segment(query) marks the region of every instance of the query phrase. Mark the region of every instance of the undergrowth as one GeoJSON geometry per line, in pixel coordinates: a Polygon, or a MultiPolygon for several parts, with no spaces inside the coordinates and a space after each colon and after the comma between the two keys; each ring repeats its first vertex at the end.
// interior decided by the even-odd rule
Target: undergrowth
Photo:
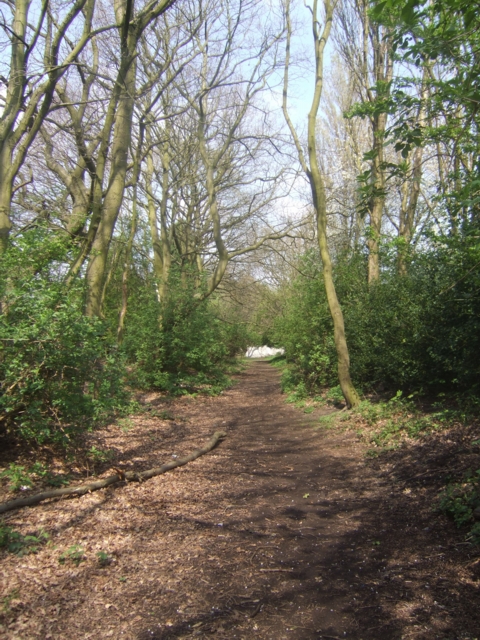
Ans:
{"type": "MultiPolygon", "coordinates": [[[[358,435],[372,446],[367,452],[368,457],[378,457],[382,452],[398,448],[402,443],[425,437],[434,432],[445,430],[459,424],[466,426],[472,418],[468,410],[446,408],[440,404],[435,405],[432,411],[426,412],[410,398],[403,398],[400,391],[388,401],[375,403],[364,401],[352,411],[337,417],[336,424],[343,423],[346,427],[355,429],[358,435]]],[[[468,527],[467,541],[480,545],[480,469],[475,471],[469,470],[462,481],[448,484],[441,494],[438,506],[439,511],[452,518],[458,527],[468,527]]],[[[478,440],[471,443],[475,445],[480,444],[478,440]]]]}
{"type": "Polygon", "coordinates": [[[0,523],[0,549],[3,549],[11,553],[21,556],[37,552],[39,548],[49,540],[49,536],[46,532],[42,530],[34,534],[23,535],[9,526],[0,523]]]}
{"type": "Polygon", "coordinates": [[[453,519],[458,528],[469,526],[469,532],[466,539],[480,546],[480,522],[475,522],[476,517],[480,509],[480,468],[474,472],[470,471],[465,475],[463,481],[449,484],[441,495],[439,502],[439,511],[453,519]]]}
{"type": "Polygon", "coordinates": [[[446,429],[459,419],[458,413],[439,407],[432,411],[426,412],[414,402],[412,397],[404,398],[399,390],[396,395],[388,401],[373,402],[365,400],[348,415],[349,424],[365,439],[374,447],[370,454],[375,456],[375,449],[390,448],[398,446],[403,440],[417,439],[435,431],[446,429]]]}
{"type": "MultiPolygon", "coordinates": [[[[414,396],[404,397],[401,391],[397,391],[395,396],[385,401],[373,401],[365,399],[354,409],[329,416],[328,426],[342,426],[346,429],[354,429],[358,435],[373,447],[367,454],[375,457],[383,450],[395,448],[403,441],[417,439],[437,431],[441,431],[459,423],[466,424],[470,416],[466,410],[446,408],[440,402],[427,411],[415,400],[414,396]]],[[[305,411],[313,411],[315,407],[330,406],[340,407],[345,404],[340,386],[322,390],[317,396],[309,396],[303,381],[297,379],[290,369],[285,368],[282,378],[282,389],[286,396],[285,401],[294,404],[305,411]]],[[[325,415],[319,420],[323,424],[325,415]]]]}
{"type": "Polygon", "coordinates": [[[14,463],[10,463],[8,467],[0,474],[0,478],[6,478],[9,482],[9,489],[12,491],[17,491],[30,489],[38,480],[43,480],[48,485],[54,487],[59,487],[68,484],[70,478],[66,475],[52,473],[42,462],[36,462],[31,467],[27,467],[14,463]]]}

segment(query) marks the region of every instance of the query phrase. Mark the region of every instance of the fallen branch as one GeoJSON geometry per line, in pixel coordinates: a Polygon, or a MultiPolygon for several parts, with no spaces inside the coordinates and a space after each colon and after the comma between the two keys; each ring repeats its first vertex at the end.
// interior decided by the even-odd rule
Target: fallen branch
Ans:
{"type": "Polygon", "coordinates": [[[226,432],[216,431],[205,446],[184,457],[167,463],[159,467],[154,468],[138,473],[133,471],[123,472],[118,469],[116,475],[85,484],[75,487],[68,487],[47,491],[28,497],[18,499],[7,502],[0,505],[0,513],[4,513],[8,511],[28,506],[33,506],[47,499],[68,496],[80,496],[104,488],[121,481],[140,482],[165,473],[173,469],[184,465],[211,451],[217,444],[220,440],[226,436],[226,432]]]}

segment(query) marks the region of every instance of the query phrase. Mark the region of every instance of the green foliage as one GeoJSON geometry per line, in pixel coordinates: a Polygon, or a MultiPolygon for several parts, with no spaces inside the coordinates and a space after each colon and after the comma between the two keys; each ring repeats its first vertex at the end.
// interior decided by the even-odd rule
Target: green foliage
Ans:
{"type": "Polygon", "coordinates": [[[344,398],[343,393],[340,386],[338,385],[329,389],[326,395],[326,400],[334,404],[341,404],[344,402],[344,398]]]}
{"type": "Polygon", "coordinates": [[[36,462],[30,468],[14,463],[10,463],[8,467],[0,474],[0,478],[7,478],[10,482],[9,488],[12,492],[27,488],[31,488],[37,479],[43,479],[49,486],[58,487],[69,483],[69,476],[52,473],[42,462],[36,462]]]}
{"type": "MultiPolygon", "coordinates": [[[[428,237],[429,246],[410,263],[408,276],[398,276],[396,269],[396,248],[384,247],[382,255],[383,269],[380,281],[374,286],[367,286],[366,262],[362,254],[338,256],[335,272],[335,283],[344,314],[351,364],[351,373],[356,385],[367,390],[380,387],[394,391],[460,394],[473,398],[480,396],[480,303],[478,293],[480,286],[480,243],[473,227],[460,236],[428,237]]],[[[328,309],[322,277],[314,254],[306,254],[301,265],[303,276],[299,276],[286,295],[284,310],[276,325],[276,341],[285,347],[289,369],[283,379],[284,390],[289,392],[301,381],[307,393],[314,395],[320,388],[337,386],[336,356],[333,341],[333,328],[328,309]]]]}
{"type": "Polygon", "coordinates": [[[122,348],[132,366],[132,382],[142,388],[155,388],[173,393],[186,393],[198,390],[216,392],[224,388],[228,381],[224,369],[240,349],[246,348],[247,335],[240,325],[224,322],[215,314],[216,302],[209,300],[201,301],[195,297],[195,288],[190,280],[184,281],[174,269],[169,284],[170,295],[162,305],[157,301],[153,286],[140,288],[132,302],[126,326],[125,339],[122,348]]]}
{"type": "Polygon", "coordinates": [[[445,490],[440,499],[439,506],[439,510],[453,519],[457,527],[470,526],[469,539],[475,543],[480,545],[480,523],[474,523],[474,518],[473,514],[474,510],[480,507],[480,469],[475,472],[471,472],[464,478],[463,482],[450,484],[445,490]]]}
{"type": "Polygon", "coordinates": [[[337,416],[334,412],[333,414],[329,414],[321,416],[320,417],[318,421],[319,426],[317,427],[319,428],[326,429],[330,429],[334,428],[337,424],[337,416]]]}
{"type": "Polygon", "coordinates": [[[64,564],[68,562],[71,562],[77,566],[86,559],[84,550],[78,545],[73,545],[64,552],[59,556],[59,563],[64,564]]]}
{"type": "Polygon", "coordinates": [[[53,487],[58,488],[68,485],[70,481],[70,476],[61,474],[53,474],[49,472],[46,478],[47,484],[53,487]]]}
{"type": "Polygon", "coordinates": [[[418,438],[439,429],[446,428],[451,422],[445,419],[443,412],[435,412],[427,414],[418,410],[410,399],[404,399],[400,391],[393,398],[386,402],[373,403],[365,401],[355,408],[353,415],[354,425],[362,427],[361,432],[367,435],[369,442],[384,449],[394,447],[402,440],[406,438],[418,438]]]}
{"type": "Polygon", "coordinates": [[[373,20],[389,27],[397,57],[408,64],[420,68],[432,68],[435,62],[441,73],[413,73],[407,78],[395,78],[390,101],[385,111],[393,115],[388,138],[405,159],[413,147],[442,143],[458,161],[448,176],[443,176],[437,185],[439,198],[448,212],[452,225],[478,218],[480,201],[479,162],[480,136],[478,103],[480,96],[478,52],[480,43],[479,32],[479,15],[476,7],[467,0],[435,0],[428,3],[422,0],[375,0],[370,7],[373,20]],[[429,125],[420,128],[416,116],[421,106],[428,114],[429,125]],[[428,90],[422,94],[418,89],[421,82],[428,90]],[[472,161],[464,161],[469,155],[472,161]]]}
{"type": "Polygon", "coordinates": [[[109,450],[103,450],[96,447],[92,446],[87,453],[87,457],[91,459],[94,462],[106,462],[110,460],[114,455],[113,451],[109,450]]]}
{"type": "Polygon", "coordinates": [[[283,314],[277,318],[274,335],[276,342],[284,347],[287,361],[292,366],[282,376],[282,387],[285,392],[289,392],[302,381],[304,386],[298,393],[313,393],[318,387],[336,384],[336,356],[333,338],[333,327],[326,299],[323,293],[323,283],[318,268],[319,258],[316,252],[309,252],[303,257],[302,270],[308,277],[299,277],[286,293],[283,314]]]}
{"type": "Polygon", "coordinates": [[[24,466],[11,463],[7,469],[0,474],[0,478],[8,478],[10,482],[9,489],[12,491],[17,491],[21,489],[21,487],[26,487],[30,488],[32,485],[32,480],[29,473],[26,472],[26,468],[24,466]]]}
{"type": "Polygon", "coordinates": [[[7,253],[0,263],[0,281],[4,284],[0,294],[3,310],[0,319],[0,410],[5,417],[3,423],[14,434],[28,440],[66,442],[76,429],[86,429],[127,405],[128,398],[123,386],[123,364],[119,355],[108,340],[103,321],[83,316],[83,291],[77,284],[66,291],[61,276],[68,250],[57,238],[51,237],[41,228],[35,228],[25,233],[7,253]]]}
{"type": "Polygon", "coordinates": [[[293,367],[287,367],[289,366],[283,368],[281,379],[281,388],[283,393],[287,394],[286,402],[295,404],[299,408],[304,408],[304,413],[310,413],[316,408],[311,405],[305,408],[305,401],[309,396],[309,391],[304,381],[299,374],[298,370],[293,367]]]}
{"type": "Polygon", "coordinates": [[[99,551],[98,553],[97,551],[97,558],[100,565],[100,566],[104,567],[109,565],[112,561],[112,559],[107,552],[103,551],[99,551]]]}
{"type": "Polygon", "coordinates": [[[0,524],[0,547],[11,553],[21,556],[32,553],[36,553],[41,545],[48,541],[49,537],[45,531],[41,531],[34,535],[26,535],[24,536],[7,525],[0,524]]]}

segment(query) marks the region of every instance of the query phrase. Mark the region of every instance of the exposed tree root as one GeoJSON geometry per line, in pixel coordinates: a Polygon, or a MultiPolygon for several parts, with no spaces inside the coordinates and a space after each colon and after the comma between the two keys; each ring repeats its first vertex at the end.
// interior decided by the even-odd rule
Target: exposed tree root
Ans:
{"type": "Polygon", "coordinates": [[[28,497],[18,499],[7,502],[0,505],[0,513],[4,513],[8,511],[28,506],[33,506],[47,499],[66,496],[80,496],[106,487],[121,481],[140,482],[162,474],[173,469],[184,465],[211,451],[221,439],[225,437],[227,433],[220,431],[216,431],[205,446],[182,458],[167,463],[159,467],[153,468],[139,473],[132,471],[125,472],[118,470],[116,474],[102,479],[74,487],[68,487],[47,491],[28,497]]]}

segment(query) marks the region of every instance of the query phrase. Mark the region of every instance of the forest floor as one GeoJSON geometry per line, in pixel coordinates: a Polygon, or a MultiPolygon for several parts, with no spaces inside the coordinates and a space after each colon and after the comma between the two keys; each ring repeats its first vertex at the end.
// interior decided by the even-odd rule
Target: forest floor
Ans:
{"type": "MultiPolygon", "coordinates": [[[[466,639],[480,638],[480,553],[448,519],[434,511],[443,470],[450,465],[480,467],[479,455],[464,443],[476,434],[454,429],[402,446],[375,459],[366,458],[367,445],[351,430],[318,428],[319,409],[309,415],[285,402],[280,392],[279,372],[267,362],[254,361],[237,377],[234,385],[219,396],[168,400],[152,393],[141,398],[150,411],[91,434],[90,473],[109,475],[113,466],[124,470],[149,468],[200,447],[220,428],[228,434],[217,448],[188,465],[145,482],[118,485],[77,498],[52,501],[3,515],[3,525],[40,540],[36,553],[22,555],[0,551],[0,637],[8,640],[165,639],[201,637],[259,639],[466,639]]],[[[3,467],[14,453],[5,451],[0,462],[3,467]]],[[[12,497],[3,483],[1,501],[12,497]]],[[[86,469],[77,468],[79,478],[86,469]]]]}

